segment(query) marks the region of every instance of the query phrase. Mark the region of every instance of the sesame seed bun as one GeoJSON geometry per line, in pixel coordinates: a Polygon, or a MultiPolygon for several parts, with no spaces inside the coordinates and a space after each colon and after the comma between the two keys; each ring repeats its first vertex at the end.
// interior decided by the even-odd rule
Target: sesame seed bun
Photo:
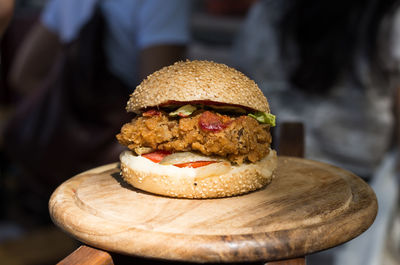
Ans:
{"type": "Polygon", "coordinates": [[[198,168],[180,168],[170,165],[161,165],[153,162],[143,157],[134,155],[131,151],[124,151],[120,156],[121,166],[121,173],[125,181],[137,188],[152,193],[171,197],[186,198],[212,198],[232,196],[243,194],[263,187],[270,183],[273,177],[273,171],[277,165],[277,158],[275,150],[271,150],[269,154],[263,159],[256,163],[237,165],[229,165],[229,169],[223,174],[202,174],[211,166],[215,164],[198,168]]]}
{"type": "Polygon", "coordinates": [[[255,110],[269,113],[270,111],[267,100],[255,82],[240,72],[235,69],[223,64],[207,61],[196,61],[181,61],[169,66],[163,68],[150,75],[138,85],[132,94],[127,104],[127,111],[138,113],[145,108],[159,106],[171,101],[180,102],[203,101],[208,101],[241,106],[255,110]]]}

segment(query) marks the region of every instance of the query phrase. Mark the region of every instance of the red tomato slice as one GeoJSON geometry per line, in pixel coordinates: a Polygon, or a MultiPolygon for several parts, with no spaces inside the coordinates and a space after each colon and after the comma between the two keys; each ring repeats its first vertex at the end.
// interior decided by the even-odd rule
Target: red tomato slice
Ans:
{"type": "Polygon", "coordinates": [[[158,150],[150,153],[144,154],[142,154],[142,157],[144,157],[156,163],[158,163],[166,156],[171,154],[171,152],[167,151],[158,150]]]}
{"type": "Polygon", "coordinates": [[[181,168],[186,167],[192,168],[196,168],[208,165],[214,163],[218,162],[216,161],[196,161],[194,162],[190,162],[178,164],[174,164],[174,166],[181,168]]]}

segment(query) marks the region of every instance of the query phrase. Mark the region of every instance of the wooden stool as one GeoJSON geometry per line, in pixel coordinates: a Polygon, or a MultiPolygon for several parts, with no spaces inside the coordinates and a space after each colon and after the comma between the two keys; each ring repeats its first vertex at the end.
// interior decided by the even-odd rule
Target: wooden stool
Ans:
{"type": "Polygon", "coordinates": [[[132,256],[154,259],[184,262],[261,262],[271,265],[295,265],[305,264],[305,255],[336,246],[357,236],[363,232],[372,224],[377,212],[377,201],[374,193],[366,183],[350,172],[327,164],[293,157],[302,157],[304,152],[304,131],[301,123],[282,124],[279,149],[279,161],[275,179],[264,189],[241,196],[219,199],[198,200],[172,199],[143,192],[126,185],[120,178],[117,164],[106,165],[83,173],[70,179],[59,187],[52,196],[49,203],[50,213],[55,224],[79,240],[98,249],[87,246],[81,247],[58,264],[114,264],[112,256],[108,253],[99,249],[132,256]]]}

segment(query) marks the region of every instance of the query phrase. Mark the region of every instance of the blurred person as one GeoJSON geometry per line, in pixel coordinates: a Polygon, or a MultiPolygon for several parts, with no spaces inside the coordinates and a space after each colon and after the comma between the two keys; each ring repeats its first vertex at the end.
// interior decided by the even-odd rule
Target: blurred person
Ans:
{"type": "Polygon", "coordinates": [[[2,35],[7,27],[12,16],[14,8],[14,0],[0,0],[0,35],[2,35]]]}
{"type": "MultiPolygon", "coordinates": [[[[256,3],[251,9],[235,42],[232,53],[233,64],[247,74],[255,79],[266,96],[270,99],[271,112],[277,115],[278,131],[280,123],[288,121],[302,122],[305,127],[305,158],[326,162],[352,171],[370,183],[378,198],[379,212],[375,222],[369,230],[356,239],[343,246],[311,256],[308,262],[314,264],[389,264],[382,260],[388,237],[392,231],[388,224],[393,223],[395,211],[399,211],[398,198],[398,170],[395,165],[397,147],[394,139],[399,137],[398,120],[399,116],[400,37],[400,1],[395,0],[379,1],[372,0],[362,1],[333,1],[295,0],[287,1],[263,0],[256,3]]],[[[388,246],[395,249],[399,246],[388,246]]]]}
{"type": "Polygon", "coordinates": [[[25,212],[30,211],[33,219],[37,216],[40,222],[48,222],[47,202],[52,191],[63,181],[77,173],[100,165],[117,161],[121,148],[114,137],[122,124],[131,118],[125,111],[125,106],[129,96],[139,82],[149,74],[164,66],[185,58],[185,50],[190,38],[189,29],[189,19],[192,1],[180,0],[163,1],[158,0],[50,0],[45,7],[38,21],[21,44],[11,69],[9,78],[11,86],[22,95],[15,114],[11,119],[5,133],[5,153],[12,163],[22,170],[20,183],[24,200],[25,212]]]}
{"type": "Polygon", "coordinates": [[[73,41],[78,35],[84,24],[88,22],[98,6],[105,20],[104,50],[106,57],[108,70],[125,83],[130,89],[134,87],[149,74],[162,67],[184,58],[185,54],[185,47],[189,40],[189,14],[191,1],[173,0],[168,2],[159,0],[143,1],[119,0],[115,1],[107,0],[71,0],[67,1],[61,0],[50,0],[44,10],[39,21],[25,40],[14,63],[10,76],[10,83],[17,89],[23,92],[31,91],[37,84],[42,82],[48,74],[63,46],[73,41]]]}
{"type": "Polygon", "coordinates": [[[277,116],[278,122],[299,121],[305,124],[306,157],[331,163],[349,170],[367,179],[371,177],[385,154],[391,148],[395,119],[393,110],[399,74],[400,50],[400,29],[397,9],[399,1],[322,1],[305,0],[283,1],[266,0],[256,3],[249,13],[242,30],[235,42],[232,59],[237,67],[254,78],[267,97],[271,98],[271,109],[277,116]]]}

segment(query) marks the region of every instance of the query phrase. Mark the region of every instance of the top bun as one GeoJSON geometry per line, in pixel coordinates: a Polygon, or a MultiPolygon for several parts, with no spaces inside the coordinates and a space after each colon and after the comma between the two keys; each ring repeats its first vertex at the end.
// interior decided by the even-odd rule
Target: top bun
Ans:
{"type": "Polygon", "coordinates": [[[234,105],[238,105],[259,111],[270,113],[269,105],[265,97],[255,82],[240,72],[235,69],[223,64],[207,61],[187,61],[179,61],[172,65],[163,68],[155,72],[142,81],[131,95],[126,107],[127,111],[138,113],[145,108],[158,106],[166,103],[170,101],[186,102],[193,101],[209,101],[234,105]]]}

